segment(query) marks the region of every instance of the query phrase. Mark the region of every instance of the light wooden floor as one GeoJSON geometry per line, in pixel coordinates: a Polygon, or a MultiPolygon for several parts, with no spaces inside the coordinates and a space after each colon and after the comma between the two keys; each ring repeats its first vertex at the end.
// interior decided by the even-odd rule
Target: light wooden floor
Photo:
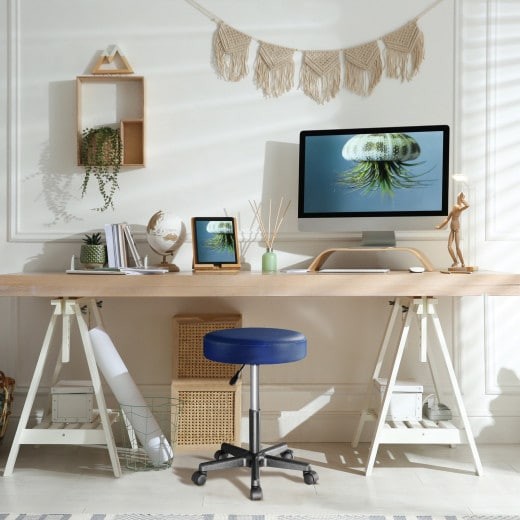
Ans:
{"type": "MultiPolygon", "coordinates": [[[[113,477],[106,450],[101,448],[54,446],[22,446],[13,475],[0,479],[0,512],[23,513],[201,513],[270,514],[279,513],[426,514],[434,515],[457,514],[520,514],[520,445],[484,445],[479,447],[485,474],[479,478],[474,474],[469,449],[463,445],[452,449],[446,446],[382,446],[373,474],[368,478],[363,475],[363,464],[368,453],[368,444],[361,444],[357,451],[346,444],[307,444],[292,447],[297,457],[310,462],[321,477],[317,485],[305,485],[301,474],[267,468],[262,468],[261,477],[264,499],[258,502],[249,501],[249,474],[246,468],[210,474],[205,485],[199,488],[189,479],[198,463],[212,456],[213,451],[188,452],[177,450],[172,468],[158,471],[132,471],[125,469],[120,480],[113,477]]],[[[8,446],[0,446],[0,469],[4,467],[8,453],[8,446]]]]}

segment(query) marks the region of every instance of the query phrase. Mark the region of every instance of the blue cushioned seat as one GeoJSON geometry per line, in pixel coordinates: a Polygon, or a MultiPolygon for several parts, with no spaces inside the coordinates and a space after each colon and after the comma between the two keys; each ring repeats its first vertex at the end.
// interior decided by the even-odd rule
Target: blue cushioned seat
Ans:
{"type": "Polygon", "coordinates": [[[273,328],[251,327],[219,330],[211,332],[204,336],[203,344],[204,354],[207,359],[218,362],[243,365],[229,383],[234,385],[244,365],[249,365],[250,373],[249,443],[249,450],[224,442],[216,453],[213,461],[200,463],[199,468],[192,476],[192,481],[199,486],[205,484],[208,471],[246,466],[251,468],[251,479],[250,498],[255,501],[262,498],[259,469],[263,466],[302,471],[305,484],[315,484],[318,480],[318,476],[308,463],[293,460],[293,453],[284,442],[260,450],[259,368],[260,365],[267,364],[273,365],[301,360],[306,356],[307,346],[307,339],[302,333],[290,330],[273,328]]]}
{"type": "Polygon", "coordinates": [[[302,333],[290,330],[273,328],[234,328],[214,331],[206,334],[203,341],[204,347],[204,354],[207,359],[223,363],[256,365],[269,364],[278,364],[292,362],[300,360],[306,356],[307,344],[306,338],[302,333]]]}

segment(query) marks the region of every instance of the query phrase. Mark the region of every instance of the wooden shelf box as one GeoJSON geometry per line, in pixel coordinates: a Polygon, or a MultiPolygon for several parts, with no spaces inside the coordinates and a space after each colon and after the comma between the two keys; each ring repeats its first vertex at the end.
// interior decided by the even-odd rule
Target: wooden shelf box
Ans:
{"type": "Polygon", "coordinates": [[[145,116],[144,112],[145,94],[144,77],[131,75],[107,75],[93,75],[77,76],[76,81],[77,121],[77,157],[78,165],[82,165],[80,155],[82,134],[85,129],[106,126],[120,129],[123,146],[123,155],[122,166],[145,166],[145,116]]]}
{"type": "Polygon", "coordinates": [[[143,147],[144,139],[144,120],[122,120],[120,124],[120,132],[123,149],[123,164],[129,166],[134,165],[138,166],[144,164],[144,151],[143,147]]]}

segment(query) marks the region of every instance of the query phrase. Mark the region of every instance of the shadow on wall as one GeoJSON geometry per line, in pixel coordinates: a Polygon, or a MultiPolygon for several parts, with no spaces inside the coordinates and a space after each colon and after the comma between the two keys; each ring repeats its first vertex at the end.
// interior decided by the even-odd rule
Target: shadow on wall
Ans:
{"type": "Polygon", "coordinates": [[[81,220],[71,209],[81,196],[74,184],[74,173],[79,173],[79,169],[76,165],[76,132],[73,109],[75,105],[74,90],[74,81],[49,82],[49,126],[48,130],[49,140],[42,145],[38,166],[38,170],[24,178],[25,183],[33,178],[41,178],[41,190],[40,195],[44,200],[46,206],[55,219],[46,223],[46,226],[51,227],[59,223],[77,221],[81,220]]]}
{"type": "Polygon", "coordinates": [[[497,384],[500,389],[498,396],[489,403],[489,414],[492,419],[491,424],[480,431],[477,437],[479,443],[519,443],[519,433],[517,427],[517,423],[516,410],[511,408],[517,396],[517,392],[520,385],[520,379],[515,371],[505,368],[501,368],[498,373],[497,378],[497,384]],[[514,389],[515,394],[511,395],[510,389],[514,389]],[[508,425],[506,421],[511,421],[508,425]],[[497,418],[500,420],[497,424],[497,418]]]}
{"type": "MultiPolygon", "coordinates": [[[[267,222],[270,202],[272,203],[272,218],[276,220],[276,213],[283,196],[283,208],[290,200],[290,205],[285,216],[274,244],[274,249],[297,255],[313,255],[320,251],[310,251],[308,243],[300,240],[294,241],[287,240],[288,235],[298,233],[298,173],[299,147],[298,143],[267,141],[265,147],[263,180],[261,202],[264,222],[267,222]]],[[[293,268],[306,268],[309,261],[287,266],[293,268]]],[[[263,244],[262,237],[259,233],[256,239],[263,244]]]]}
{"type": "Polygon", "coordinates": [[[77,165],[76,142],[77,130],[74,124],[75,119],[74,108],[76,104],[75,97],[75,80],[49,82],[48,100],[49,126],[48,130],[49,140],[42,145],[38,166],[38,170],[25,177],[24,182],[34,178],[41,178],[41,188],[40,197],[44,199],[45,205],[54,218],[45,224],[48,228],[59,224],[83,220],[74,213],[74,207],[81,198],[76,176],[83,172],[77,165]]]}
{"type": "MultiPolygon", "coordinates": [[[[261,202],[263,209],[262,214],[266,223],[269,212],[269,203],[272,203],[271,222],[275,220],[280,201],[283,196],[284,206],[290,200],[290,205],[274,245],[275,251],[283,252],[303,256],[315,256],[326,249],[339,247],[343,248],[360,246],[360,238],[344,237],[339,240],[333,236],[338,233],[316,239],[316,234],[309,234],[309,240],[293,240],[290,236],[306,234],[298,230],[298,194],[299,172],[299,143],[294,143],[268,141],[265,147],[264,170],[261,202]]],[[[336,253],[329,258],[325,267],[336,268],[389,268],[395,270],[407,270],[410,265],[417,265],[418,259],[408,253],[390,254],[372,252],[361,252],[336,253]]],[[[288,268],[307,268],[310,261],[304,261],[288,266],[288,268]]],[[[253,241],[263,242],[259,232],[253,241]]]]}
{"type": "MultiPolygon", "coordinates": [[[[70,268],[72,255],[75,255],[77,268],[79,266],[79,262],[81,243],[77,235],[72,235],[58,240],[49,240],[41,243],[40,253],[34,256],[28,257],[23,267],[23,272],[63,272],[70,268]]],[[[90,234],[99,230],[85,230],[85,232],[90,234]]]]}
{"type": "MultiPolygon", "coordinates": [[[[41,243],[40,253],[34,256],[28,257],[22,269],[23,272],[63,272],[71,267],[72,256],[74,255],[75,259],[75,268],[81,269],[80,256],[83,234],[91,234],[95,232],[99,232],[99,229],[85,229],[82,235],[70,235],[61,239],[55,240],[47,240],[41,243]]],[[[139,244],[139,249],[143,257],[145,254],[149,257],[150,265],[160,261],[160,256],[155,254],[148,246],[139,244]]],[[[141,228],[140,226],[131,224],[132,230],[141,228]]],[[[103,233],[103,243],[105,243],[105,238],[103,233]]]]}
{"type": "MultiPolygon", "coordinates": [[[[25,177],[24,181],[39,177],[41,181],[41,190],[40,195],[44,200],[47,208],[54,218],[45,224],[48,228],[61,224],[84,220],[75,214],[74,209],[81,200],[81,183],[85,172],[83,168],[77,165],[77,129],[75,124],[76,116],[75,112],[76,102],[75,80],[49,82],[49,102],[48,111],[49,115],[48,142],[43,143],[38,164],[38,170],[25,177]]],[[[92,179],[88,190],[96,193],[96,181],[92,179]]],[[[137,169],[125,165],[125,171],[137,169]]],[[[92,204],[99,205],[98,196],[92,204]]]]}
{"type": "Polygon", "coordinates": [[[265,146],[264,167],[262,193],[262,198],[261,202],[264,209],[263,216],[268,214],[269,201],[272,201],[273,212],[272,215],[276,217],[276,211],[283,196],[284,203],[291,202],[280,229],[280,233],[289,233],[298,231],[297,219],[298,197],[298,164],[299,145],[295,143],[268,141],[265,146]]]}

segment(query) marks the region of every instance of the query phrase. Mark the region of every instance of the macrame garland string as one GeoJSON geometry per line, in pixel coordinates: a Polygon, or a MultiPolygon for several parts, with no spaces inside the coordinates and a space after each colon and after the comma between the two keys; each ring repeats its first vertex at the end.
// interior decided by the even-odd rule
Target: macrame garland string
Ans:
{"type": "Polygon", "coordinates": [[[424,37],[422,32],[417,25],[416,18],[399,29],[388,34],[382,38],[385,48],[386,75],[390,78],[396,78],[402,81],[410,81],[417,73],[424,58],[424,37]]]}
{"type": "MultiPolygon", "coordinates": [[[[435,0],[412,20],[396,30],[375,41],[352,48],[329,51],[302,50],[299,88],[318,103],[322,104],[335,97],[340,88],[341,73],[340,56],[344,59],[345,71],[344,86],[356,94],[368,96],[379,82],[384,68],[387,77],[410,81],[418,72],[424,57],[424,36],[417,24],[418,20],[444,0],[435,0]],[[382,57],[379,47],[381,40],[384,47],[384,54],[382,57]]],[[[213,40],[213,55],[215,68],[220,77],[228,81],[239,81],[247,75],[249,49],[252,37],[225,24],[222,20],[206,9],[195,0],[184,0],[217,24],[213,40]]],[[[278,97],[293,88],[295,71],[294,56],[296,49],[278,46],[257,40],[259,44],[255,65],[254,81],[266,97],[278,97]]]]}
{"type": "Polygon", "coordinates": [[[214,52],[215,66],[219,75],[224,79],[228,81],[239,81],[248,74],[248,69],[247,64],[251,37],[221,22],[218,25],[214,37],[214,52]]]}
{"type": "Polygon", "coordinates": [[[380,80],[383,68],[380,50],[376,40],[369,43],[343,51],[343,55],[345,63],[345,87],[349,90],[359,95],[364,96],[369,96],[380,80]]]}
{"type": "Polygon", "coordinates": [[[300,87],[305,94],[320,104],[327,102],[334,98],[339,91],[341,74],[340,61],[340,55],[339,51],[304,51],[303,56],[300,74],[300,87]]]}
{"type": "Polygon", "coordinates": [[[289,91],[293,87],[295,66],[294,63],[294,49],[287,48],[260,41],[255,63],[254,81],[258,89],[261,88],[265,97],[277,97],[289,91]]]}

